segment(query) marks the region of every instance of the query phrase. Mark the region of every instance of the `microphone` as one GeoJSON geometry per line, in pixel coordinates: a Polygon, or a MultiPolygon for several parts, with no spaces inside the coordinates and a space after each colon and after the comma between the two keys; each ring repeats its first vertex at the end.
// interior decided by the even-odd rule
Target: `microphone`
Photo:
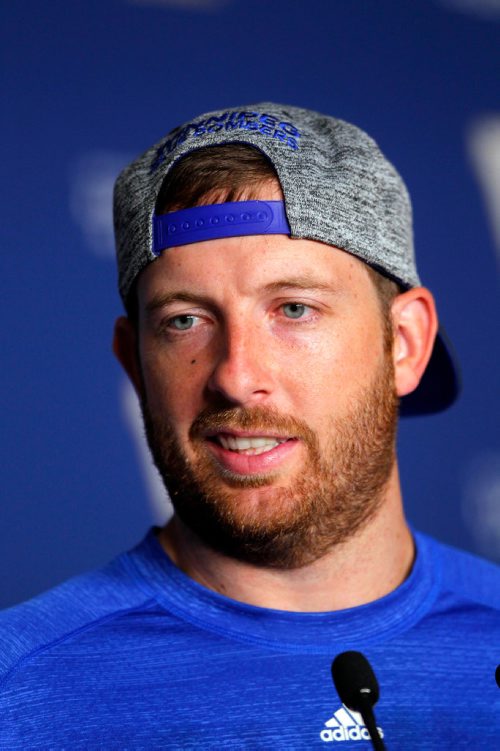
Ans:
{"type": "Polygon", "coordinates": [[[373,748],[377,751],[385,751],[385,747],[378,730],[372,708],[379,698],[379,687],[374,673],[367,659],[358,651],[347,651],[338,655],[333,661],[331,668],[333,681],[342,702],[350,709],[360,713],[371,737],[373,748]]]}
{"type": "Polygon", "coordinates": [[[500,689],[500,664],[499,664],[496,669],[495,673],[495,677],[497,685],[500,689]]]}

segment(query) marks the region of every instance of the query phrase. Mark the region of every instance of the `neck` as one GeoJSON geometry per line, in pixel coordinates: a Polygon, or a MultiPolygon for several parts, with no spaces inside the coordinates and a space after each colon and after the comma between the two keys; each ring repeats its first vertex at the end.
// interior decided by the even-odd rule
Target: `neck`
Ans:
{"type": "Polygon", "coordinates": [[[160,542],[173,562],[191,578],[210,589],[238,601],[261,607],[300,612],[321,612],[355,607],[379,599],[399,586],[409,574],[414,558],[413,540],[404,517],[398,473],[395,465],[386,488],[383,501],[374,517],[351,538],[309,565],[293,570],[269,569],[232,559],[209,548],[175,516],[160,533],[160,542]]]}

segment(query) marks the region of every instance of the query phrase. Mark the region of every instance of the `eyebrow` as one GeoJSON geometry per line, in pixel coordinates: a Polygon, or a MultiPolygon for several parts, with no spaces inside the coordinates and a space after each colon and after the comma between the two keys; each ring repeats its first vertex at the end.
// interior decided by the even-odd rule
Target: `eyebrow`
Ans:
{"type": "Polygon", "coordinates": [[[159,294],[156,296],[145,305],[145,312],[149,314],[173,302],[182,302],[202,304],[213,304],[207,296],[197,294],[184,290],[180,290],[174,292],[159,294]]]}
{"type": "Polygon", "coordinates": [[[274,292],[286,289],[293,289],[335,293],[339,291],[339,288],[332,284],[323,283],[313,275],[304,274],[299,276],[292,277],[288,277],[274,281],[264,286],[263,289],[266,292],[274,292]]]}
{"type": "MultiPolygon", "coordinates": [[[[326,284],[320,281],[314,276],[305,274],[300,276],[289,277],[273,281],[263,286],[260,290],[266,293],[279,292],[287,289],[294,290],[306,290],[331,293],[338,293],[339,289],[331,284],[326,284]]],[[[145,313],[150,314],[163,307],[175,302],[183,302],[213,306],[213,299],[205,295],[193,293],[187,290],[172,291],[174,292],[161,293],[156,296],[145,305],[145,313]]]]}

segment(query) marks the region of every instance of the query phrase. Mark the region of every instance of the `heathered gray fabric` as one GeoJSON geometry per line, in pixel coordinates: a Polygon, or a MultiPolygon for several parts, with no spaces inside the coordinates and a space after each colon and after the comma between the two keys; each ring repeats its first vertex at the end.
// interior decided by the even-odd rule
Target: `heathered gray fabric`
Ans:
{"type": "MultiPolygon", "coordinates": [[[[256,147],[270,159],[278,175],[284,195],[286,212],[293,237],[320,241],[351,253],[407,288],[420,285],[414,257],[411,205],[407,190],[400,176],[370,137],[357,127],[341,120],[301,108],[265,102],[213,111],[176,128],[136,160],[120,174],[115,185],[114,216],[120,292],[125,302],[136,277],[145,266],[156,259],[152,249],[152,219],[158,194],[165,176],[178,159],[195,149],[231,143],[244,143],[256,147]]],[[[441,328],[435,343],[431,359],[417,389],[401,400],[401,415],[423,414],[441,411],[453,403],[459,392],[458,370],[441,328]]]]}
{"type": "Polygon", "coordinates": [[[175,129],[122,172],[115,185],[114,214],[121,296],[125,299],[137,274],[156,257],[152,252],[152,216],[158,193],[167,172],[180,157],[197,148],[236,142],[249,144],[261,150],[274,165],[284,194],[287,216],[293,237],[317,240],[343,249],[357,256],[408,287],[420,284],[414,258],[411,207],[407,190],[401,178],[370,137],[354,125],[304,109],[267,103],[260,103],[211,112],[175,129]],[[152,173],[151,169],[163,144],[179,141],[152,173]],[[280,137],[288,136],[288,140],[280,140],[274,135],[277,130],[280,137]],[[265,130],[249,129],[259,124],[265,130]],[[299,144],[295,150],[289,142],[299,144]],[[293,135],[297,129],[301,136],[293,135]]]}

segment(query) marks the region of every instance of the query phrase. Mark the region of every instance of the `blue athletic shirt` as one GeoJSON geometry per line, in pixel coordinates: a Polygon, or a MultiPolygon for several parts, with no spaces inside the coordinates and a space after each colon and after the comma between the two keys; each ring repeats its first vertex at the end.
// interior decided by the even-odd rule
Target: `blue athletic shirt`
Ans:
{"type": "Polygon", "coordinates": [[[401,586],[382,599],[360,607],[326,613],[298,613],[259,608],[228,599],[197,584],[172,564],[151,531],[142,543],[101,570],[83,575],[0,615],[0,749],[131,749],[334,749],[362,751],[373,748],[361,717],[342,705],[331,680],[331,661],[338,653],[353,649],[363,652],[372,664],[380,686],[380,699],[375,708],[377,724],[390,751],[462,749],[481,751],[500,749],[500,691],[493,676],[500,657],[500,573],[496,566],[416,533],[417,556],[411,574],[401,586]]]}

